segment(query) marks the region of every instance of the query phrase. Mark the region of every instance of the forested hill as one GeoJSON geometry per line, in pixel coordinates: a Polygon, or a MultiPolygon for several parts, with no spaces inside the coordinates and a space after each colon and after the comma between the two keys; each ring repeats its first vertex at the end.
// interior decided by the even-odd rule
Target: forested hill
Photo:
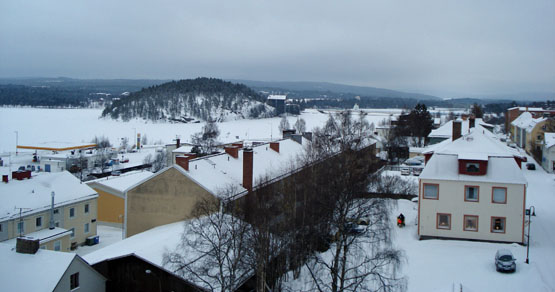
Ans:
{"type": "Polygon", "coordinates": [[[198,120],[204,120],[213,119],[217,121],[222,121],[247,118],[267,117],[273,115],[274,109],[264,103],[266,99],[243,84],[236,84],[213,78],[197,78],[170,82],[146,88],[114,101],[104,109],[102,116],[125,120],[136,118],[154,121],[192,122],[198,120]]]}

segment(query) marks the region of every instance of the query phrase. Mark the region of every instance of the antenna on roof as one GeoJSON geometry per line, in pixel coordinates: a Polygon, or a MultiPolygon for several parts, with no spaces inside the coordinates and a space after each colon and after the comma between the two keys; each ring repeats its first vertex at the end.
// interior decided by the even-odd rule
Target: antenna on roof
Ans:
{"type": "MultiPolygon", "coordinates": [[[[23,222],[22,217],[22,210],[31,210],[31,208],[15,207],[13,208],[15,209],[19,209],[19,221],[18,225],[23,222]]],[[[23,224],[20,229],[19,227],[18,229],[19,233],[19,237],[22,237],[23,235],[23,224]]]]}

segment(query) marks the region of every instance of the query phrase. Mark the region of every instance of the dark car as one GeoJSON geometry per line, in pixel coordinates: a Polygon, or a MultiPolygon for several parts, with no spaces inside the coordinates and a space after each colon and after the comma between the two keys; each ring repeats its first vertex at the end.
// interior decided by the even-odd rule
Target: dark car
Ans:
{"type": "Polygon", "coordinates": [[[526,166],[528,170],[535,170],[536,168],[534,163],[527,163],[526,166]]]}
{"type": "Polygon", "coordinates": [[[509,250],[505,249],[501,249],[496,252],[495,259],[496,270],[499,271],[515,272],[516,270],[516,260],[513,255],[509,250]]]}

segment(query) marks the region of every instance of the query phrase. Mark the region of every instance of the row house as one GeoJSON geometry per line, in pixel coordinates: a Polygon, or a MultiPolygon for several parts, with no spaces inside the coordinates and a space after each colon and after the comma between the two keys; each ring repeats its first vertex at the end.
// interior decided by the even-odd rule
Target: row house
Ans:
{"type": "MultiPolygon", "coordinates": [[[[526,150],[530,154],[541,154],[543,143],[544,145],[544,134],[550,124],[555,123],[553,119],[542,117],[534,118],[532,114],[528,112],[524,112],[516,119],[511,124],[510,131],[511,139],[520,147],[526,150]]],[[[541,157],[535,157],[540,161],[541,161],[541,157]]]]}
{"type": "Polygon", "coordinates": [[[516,150],[509,147],[487,134],[487,130],[472,127],[468,134],[462,135],[455,133],[453,138],[432,146],[425,152],[426,165],[419,179],[418,234],[421,239],[430,238],[444,238],[524,243],[524,235],[527,182],[520,169],[523,158],[516,150]]]}
{"type": "Polygon", "coordinates": [[[533,118],[550,117],[555,117],[555,109],[544,109],[540,107],[512,107],[506,110],[505,117],[505,129],[509,129],[513,121],[521,115],[522,113],[526,112],[530,113],[533,118]]]}
{"type": "Polygon", "coordinates": [[[547,172],[551,173],[555,173],[555,133],[545,133],[544,136],[545,134],[544,144],[542,148],[542,161],[541,165],[547,172]]]}

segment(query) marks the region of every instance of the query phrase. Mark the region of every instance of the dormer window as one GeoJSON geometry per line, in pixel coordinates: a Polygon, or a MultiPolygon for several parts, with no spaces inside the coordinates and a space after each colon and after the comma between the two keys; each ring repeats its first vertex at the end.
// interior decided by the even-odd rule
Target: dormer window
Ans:
{"type": "Polygon", "coordinates": [[[479,167],[479,163],[466,163],[466,172],[471,173],[478,173],[480,171],[479,167]]]}

